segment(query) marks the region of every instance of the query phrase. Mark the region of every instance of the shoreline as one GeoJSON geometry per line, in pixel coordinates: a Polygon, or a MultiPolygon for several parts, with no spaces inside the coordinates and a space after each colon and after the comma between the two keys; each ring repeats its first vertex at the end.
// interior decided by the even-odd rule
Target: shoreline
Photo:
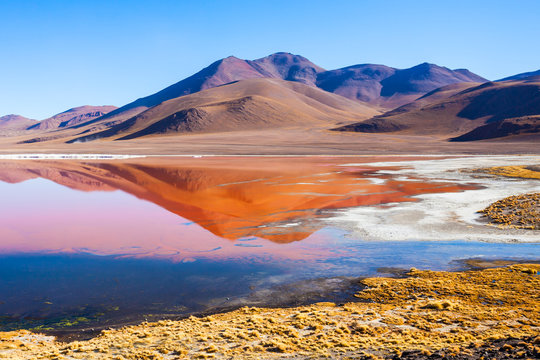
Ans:
{"type": "MultiPolygon", "coordinates": [[[[338,340],[330,346],[319,346],[319,340],[313,340],[317,348],[302,349],[311,356],[321,350],[321,356],[347,356],[351,355],[369,358],[368,356],[390,358],[389,356],[400,356],[405,351],[416,351],[434,353],[445,348],[438,344],[434,344],[426,340],[420,345],[425,345],[425,348],[412,347],[403,349],[383,341],[378,345],[375,341],[362,340],[360,344],[373,347],[368,353],[361,353],[351,349],[352,345],[347,345],[349,340],[341,338],[346,334],[363,335],[369,334],[371,338],[381,335],[379,327],[392,332],[394,339],[399,338],[405,333],[413,337],[408,340],[417,339],[406,332],[413,328],[423,331],[432,331],[431,325],[420,324],[418,317],[413,318],[403,315],[404,311],[416,310],[421,312],[427,309],[437,311],[462,311],[468,305],[458,299],[458,305],[453,301],[446,299],[437,300],[439,290],[432,292],[425,296],[418,298],[417,294],[413,294],[411,298],[402,298],[400,294],[404,291],[409,291],[405,288],[386,288],[389,283],[396,285],[396,281],[410,279],[416,276],[438,276],[437,274],[446,274],[450,277],[454,277],[456,273],[463,273],[471,270],[483,272],[488,270],[480,264],[488,264],[500,261],[494,266],[505,266],[518,272],[532,275],[537,274],[540,270],[540,266],[533,264],[532,268],[514,261],[506,262],[499,262],[502,260],[490,260],[478,259],[477,263],[471,262],[456,270],[432,272],[425,270],[416,270],[410,271],[405,275],[406,271],[402,269],[386,269],[394,271],[393,277],[350,278],[350,287],[356,281],[357,286],[361,285],[370,290],[373,284],[378,285],[374,289],[384,289],[395,293],[396,297],[385,298],[383,293],[379,293],[377,298],[365,297],[366,291],[362,290],[356,292],[359,300],[351,302],[346,299],[334,302],[327,296],[320,305],[315,298],[306,298],[305,303],[297,301],[291,304],[281,303],[276,303],[274,308],[267,302],[252,304],[247,306],[264,306],[264,308],[251,308],[239,305],[216,308],[206,311],[174,316],[173,319],[157,315],[151,320],[156,322],[151,324],[137,320],[131,323],[123,322],[112,325],[117,329],[100,331],[111,325],[110,323],[98,330],[92,328],[90,332],[81,329],[65,330],[56,330],[47,332],[42,336],[22,330],[14,333],[0,333],[0,358],[8,351],[16,348],[3,348],[4,345],[20,342],[31,351],[33,346],[44,346],[46,351],[57,349],[60,354],[69,354],[74,358],[82,352],[69,345],[75,343],[84,343],[83,348],[90,344],[94,344],[98,347],[93,350],[92,354],[101,349],[110,349],[111,337],[118,341],[132,341],[131,345],[127,345],[134,352],[128,354],[128,358],[140,350],[148,354],[165,343],[171,327],[185,331],[193,331],[192,335],[200,338],[195,345],[191,344],[181,349],[172,345],[163,347],[159,355],[162,359],[175,358],[169,356],[194,356],[213,357],[210,355],[237,356],[235,348],[226,344],[231,339],[238,343],[246,339],[235,333],[223,339],[217,333],[214,338],[199,336],[200,332],[207,329],[200,323],[208,323],[213,324],[216,317],[226,329],[232,325],[239,326],[234,320],[235,316],[242,318],[246,314],[245,326],[253,326],[263,324],[276,332],[266,334],[266,338],[259,336],[255,336],[258,340],[251,339],[251,343],[246,345],[245,352],[264,356],[260,358],[271,358],[276,354],[293,354],[301,356],[301,344],[294,342],[295,332],[284,329],[290,329],[289,323],[297,320],[282,320],[283,316],[294,319],[302,318],[304,313],[312,313],[328,317],[320,330],[324,330],[326,335],[338,340]],[[359,315],[354,312],[363,311],[362,315],[368,315],[368,320],[363,320],[362,327],[358,327],[348,322],[346,315],[359,315]],[[84,337],[85,341],[72,341],[68,343],[58,342],[50,338],[51,333],[57,335],[59,340],[73,340],[72,332],[85,332],[91,337],[84,337]],[[381,318],[375,322],[365,310],[372,304],[377,310],[381,318]],[[206,342],[212,344],[204,348],[197,348],[198,353],[190,353],[191,347],[206,342]],[[138,340],[131,339],[133,333],[146,334],[148,327],[154,329],[149,332],[150,335],[141,337],[137,335],[138,340]],[[225,341],[226,350],[222,350],[219,346],[213,346],[212,340],[218,341],[225,341]],[[281,334],[288,335],[274,342],[267,339],[281,334]],[[160,344],[150,345],[144,342],[148,336],[160,344]],[[343,351],[331,352],[332,347],[343,348],[343,351]],[[270,315],[270,319],[275,318],[274,322],[266,322],[265,317],[270,315]],[[346,327],[339,327],[339,323],[346,323],[346,327]],[[416,321],[412,325],[406,322],[409,320],[416,321]],[[394,308],[388,308],[387,304],[393,304],[394,308]],[[263,320],[258,318],[259,314],[263,314],[263,320]],[[411,304],[410,299],[419,300],[411,304]],[[35,339],[39,339],[38,345],[35,344],[35,339]],[[380,315],[388,311],[387,315],[380,315]],[[102,333],[94,338],[98,332],[102,333]],[[336,315],[339,320],[334,320],[336,315]],[[397,303],[398,300],[405,303],[397,303]],[[256,321],[252,321],[255,315],[256,321]],[[386,350],[392,350],[391,354],[386,350]],[[387,317],[389,322],[385,322],[387,317]]],[[[539,157],[535,155],[494,155],[490,156],[476,155],[455,156],[451,155],[443,156],[436,155],[428,156],[417,155],[415,160],[405,162],[407,167],[403,168],[404,163],[398,160],[394,162],[389,161],[369,163],[345,163],[339,166],[379,166],[384,167],[397,166],[390,170],[380,170],[380,172],[404,177],[413,183],[419,179],[425,178],[439,181],[443,183],[455,181],[477,183],[487,185],[482,189],[473,191],[477,195],[483,192],[481,197],[471,196],[475,199],[468,199],[470,191],[415,196],[421,201],[392,204],[382,210],[386,213],[393,211],[401,212],[400,216],[392,215],[390,219],[386,216],[381,218],[387,226],[394,226],[400,218],[407,221],[409,226],[417,225],[417,220],[409,215],[416,214],[425,227],[416,228],[418,234],[429,234],[429,231],[435,232],[438,240],[445,240],[441,234],[453,239],[462,237],[466,241],[488,241],[481,238],[474,238],[475,231],[481,229],[483,238],[489,238],[490,242],[512,242],[516,238],[523,243],[538,243],[537,232],[528,230],[506,230],[502,232],[494,227],[490,227],[473,217],[475,207],[482,208],[483,204],[494,197],[509,193],[513,194],[522,189],[534,190],[540,188],[540,183],[536,180],[529,180],[518,178],[513,179],[496,177],[491,175],[479,176],[479,173],[467,173],[467,171],[477,159],[486,159],[485,164],[512,164],[517,161],[537,163],[539,157]],[[449,217],[440,212],[436,212],[437,208],[443,208],[443,211],[453,211],[449,217]],[[425,211],[424,215],[417,213],[422,206],[425,211]],[[437,227],[437,222],[442,223],[444,227],[437,227]],[[457,207],[448,206],[449,204],[459,205],[457,207]]],[[[469,326],[471,313],[466,313],[466,318],[458,321],[459,325],[445,323],[450,317],[444,317],[438,320],[444,324],[442,333],[458,334],[463,337],[451,338],[461,345],[452,351],[464,351],[465,343],[472,346],[481,347],[492,341],[504,340],[506,336],[511,337],[517,334],[523,338],[530,337],[528,341],[535,344],[536,338],[528,331],[531,324],[523,324],[518,320],[514,319],[516,323],[504,325],[517,331],[507,331],[503,328],[496,330],[505,336],[500,338],[485,338],[483,343],[473,342],[471,338],[480,336],[475,328],[490,329],[493,324],[477,318],[481,325],[469,326]],[[462,324],[467,324],[469,335],[463,335],[462,324]]],[[[367,206],[360,208],[353,208],[341,211],[350,218],[334,219],[329,223],[342,221],[339,227],[344,229],[343,221],[350,221],[352,233],[359,237],[361,233],[354,226],[362,220],[362,224],[370,229],[379,229],[380,227],[366,221],[366,214],[371,213],[371,216],[379,210],[377,206],[367,206]]],[[[121,160],[139,157],[130,155],[115,157],[104,154],[87,154],[80,158],[75,155],[55,154],[66,160],[121,160]]],[[[31,158],[23,156],[22,160],[58,160],[42,154],[43,158],[31,158]]],[[[307,334],[308,330],[304,327],[295,329],[300,338],[307,334]]],[[[495,294],[499,289],[499,281],[497,277],[493,290],[495,294]]],[[[371,155],[351,156],[351,158],[376,157],[371,155]]],[[[535,303],[535,307],[529,311],[536,314],[539,305],[535,303]]],[[[533,322],[534,330],[540,330],[540,325],[533,322]]],[[[390,240],[397,240],[387,236],[389,232],[383,233],[384,237],[390,240]]],[[[198,157],[197,155],[179,155],[178,157],[198,157]]],[[[415,241],[432,240],[428,238],[423,239],[416,237],[415,241]]],[[[281,158],[285,156],[269,155],[266,157],[281,158]]],[[[538,296],[532,293],[533,300],[537,301],[538,296]]],[[[411,233],[397,231],[403,236],[411,233]]],[[[314,327],[317,331],[318,324],[305,326],[314,327]]],[[[347,289],[343,287],[338,289],[343,293],[347,289]]],[[[349,158],[346,156],[336,155],[335,157],[349,158]]],[[[522,263],[533,263],[534,261],[529,260],[522,263]]],[[[503,304],[495,303],[494,306],[502,306],[505,302],[503,304]]],[[[498,275],[504,278],[506,274],[502,273],[498,275]]],[[[380,155],[380,157],[388,158],[388,155],[380,155]]],[[[505,311],[515,311],[512,307],[505,311]]],[[[122,349],[117,349],[120,357],[122,349]]],[[[228,154],[221,157],[234,157],[228,154]]],[[[160,156],[141,156],[159,158],[160,156]]],[[[304,156],[291,155],[291,157],[302,157],[304,156]]],[[[208,154],[200,157],[212,157],[208,154]]],[[[437,287],[436,283],[429,285],[437,287]]],[[[242,330],[250,331],[248,327],[242,330]]],[[[8,358],[12,353],[7,352],[8,358]]],[[[252,157],[261,157],[259,154],[252,157]]],[[[18,356],[15,351],[13,356],[18,356]]],[[[402,240],[410,240],[408,237],[402,240]]],[[[444,281],[443,278],[436,281],[444,281]]],[[[411,155],[401,155],[406,157],[411,155]]],[[[451,296],[459,296],[455,294],[451,296]]],[[[261,330],[257,330],[262,334],[261,330]]]]}
{"type": "MultiPolygon", "coordinates": [[[[243,307],[259,307],[269,309],[290,309],[302,306],[308,306],[320,302],[329,302],[340,304],[359,301],[354,294],[363,290],[362,281],[372,278],[393,279],[404,279],[410,276],[407,268],[389,267],[381,267],[376,269],[376,275],[355,277],[350,276],[322,277],[283,284],[276,287],[261,290],[263,294],[253,293],[246,297],[238,298],[228,305],[215,306],[204,310],[175,314],[166,313],[134,314],[127,317],[123,316],[120,321],[114,321],[103,324],[96,323],[90,326],[76,325],[66,328],[59,327],[48,330],[33,328],[23,328],[16,330],[0,330],[0,334],[15,331],[23,331],[38,332],[48,336],[54,336],[58,341],[67,342],[89,340],[100,334],[104,330],[118,329],[127,326],[137,326],[144,322],[171,321],[181,321],[190,317],[203,317],[228,313],[235,311],[243,307]],[[313,288],[312,292],[291,292],[289,288],[307,288],[313,288]]],[[[524,264],[540,264],[540,257],[536,259],[486,258],[474,258],[453,260],[448,263],[449,270],[437,270],[437,272],[457,273],[467,271],[480,271],[488,269],[524,264]]]]}
{"type": "MultiPolygon", "coordinates": [[[[537,164],[540,160],[539,156],[479,156],[475,157],[447,158],[434,161],[428,160],[408,161],[406,167],[390,170],[379,170],[378,174],[387,174],[403,180],[408,179],[414,184],[414,179],[428,179],[441,182],[453,182],[465,184],[473,184],[483,187],[475,190],[450,193],[421,194],[414,197],[421,201],[388,204],[383,207],[358,207],[337,211],[336,215],[329,220],[329,224],[348,230],[352,236],[374,241],[383,240],[446,240],[459,239],[475,241],[511,243],[516,242],[539,243],[537,230],[507,229],[503,232],[496,227],[486,224],[478,212],[499,200],[516,194],[540,192],[540,183],[537,179],[518,177],[507,177],[483,173],[478,167],[487,168],[494,166],[524,165],[537,164]]],[[[380,162],[367,164],[362,166],[395,167],[399,166],[401,162],[380,162]]],[[[360,164],[351,163],[340,166],[352,166],[360,164]]]]}
{"type": "Polygon", "coordinates": [[[183,158],[233,157],[266,157],[277,158],[298,157],[315,158],[319,157],[352,158],[387,157],[406,158],[410,157],[427,158],[460,158],[464,157],[468,158],[481,157],[497,158],[516,157],[540,157],[540,154],[534,153],[506,154],[481,154],[459,153],[424,154],[420,153],[405,153],[373,154],[369,153],[353,154],[256,154],[179,154],[113,154],[101,153],[97,154],[91,153],[14,153],[12,154],[0,154],[0,160],[34,159],[32,160],[47,159],[61,160],[64,159],[111,159],[115,160],[119,159],[142,158],[157,158],[161,157],[168,158],[172,158],[176,157],[183,158]]]}
{"type": "Polygon", "coordinates": [[[404,277],[373,277],[360,280],[365,289],[356,292],[357,301],[340,304],[325,302],[293,307],[263,308],[243,307],[233,311],[198,317],[191,316],[181,320],[164,320],[104,331],[98,336],[87,341],[57,342],[50,336],[34,334],[27,331],[0,333],[0,356],[18,359],[39,354],[45,356],[57,355],[59,359],[76,358],[99,359],[117,355],[119,359],[144,355],[148,358],[164,359],[188,356],[206,358],[223,357],[272,359],[286,357],[332,356],[338,358],[353,356],[364,359],[398,359],[413,354],[420,358],[425,358],[434,353],[447,351],[457,354],[465,354],[505,339],[527,339],[525,351],[533,351],[540,340],[534,337],[540,329],[540,298],[538,293],[540,264],[511,264],[497,260],[469,260],[468,265],[477,269],[448,272],[410,269],[404,277]],[[448,288],[445,283],[455,285],[448,288]]]}

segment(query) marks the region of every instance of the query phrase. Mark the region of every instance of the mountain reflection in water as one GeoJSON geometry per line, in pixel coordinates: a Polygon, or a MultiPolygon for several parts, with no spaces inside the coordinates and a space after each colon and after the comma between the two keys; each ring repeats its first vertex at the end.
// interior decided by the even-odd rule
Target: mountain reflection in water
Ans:
{"type": "MultiPolygon", "coordinates": [[[[177,261],[189,261],[199,257],[239,256],[265,248],[269,254],[290,257],[317,256],[316,251],[293,251],[324,240],[315,232],[324,226],[324,219],[332,216],[332,211],[344,208],[418,200],[413,196],[427,193],[456,192],[475,188],[475,186],[419,179],[395,179],[383,171],[391,168],[369,167],[370,162],[386,160],[382,158],[301,158],[205,157],[201,158],[152,158],[98,161],[47,160],[0,161],[0,180],[8,184],[0,186],[2,197],[0,227],[0,252],[89,253],[103,255],[168,258],[177,261]],[[46,179],[65,187],[51,187],[51,183],[28,179],[46,179]],[[286,249],[280,249],[280,244],[302,242],[286,249]],[[361,166],[341,166],[350,162],[366,164],[361,166]],[[86,193],[77,195],[66,187],[86,193]]],[[[406,167],[408,158],[399,158],[406,167]]]]}

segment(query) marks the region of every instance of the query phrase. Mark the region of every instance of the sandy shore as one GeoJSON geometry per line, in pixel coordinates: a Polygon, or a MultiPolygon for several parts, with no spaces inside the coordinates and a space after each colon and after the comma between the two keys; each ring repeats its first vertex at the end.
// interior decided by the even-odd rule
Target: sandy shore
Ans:
{"type": "Polygon", "coordinates": [[[411,269],[405,278],[371,278],[361,281],[366,288],[356,294],[358,301],[344,304],[324,303],[292,308],[242,308],[236,311],[199,318],[193,317],[179,321],[162,321],[104,331],[95,339],[68,343],[56,342],[54,338],[25,331],[0,334],[0,358],[18,359],[145,359],[216,358],[267,359],[288,358],[423,359],[440,359],[444,358],[475,359],[490,355],[489,359],[536,358],[540,353],[540,264],[515,264],[507,267],[485,269],[480,271],[436,272],[411,269]]]}

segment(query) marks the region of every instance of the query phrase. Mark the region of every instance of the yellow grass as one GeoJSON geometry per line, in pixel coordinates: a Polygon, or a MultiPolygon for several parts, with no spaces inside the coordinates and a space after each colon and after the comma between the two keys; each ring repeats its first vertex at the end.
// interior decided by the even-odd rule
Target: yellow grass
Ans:
{"type": "MultiPolygon", "coordinates": [[[[286,309],[242,308],[232,312],[199,318],[193,317],[178,321],[162,321],[106,331],[92,340],[66,343],[37,338],[27,331],[3,333],[0,339],[0,357],[12,359],[145,359],[214,358],[269,359],[295,355],[303,357],[374,358],[400,353],[405,350],[416,349],[428,354],[439,349],[447,349],[452,352],[467,352],[471,344],[477,346],[498,339],[510,337],[521,338],[538,335],[540,328],[540,265],[529,264],[465,272],[440,272],[411,270],[405,279],[371,278],[362,281],[368,287],[355,295],[363,302],[348,303],[341,306],[331,303],[323,303],[286,309]]],[[[535,338],[529,345],[533,349],[540,338],[535,338]]]]}

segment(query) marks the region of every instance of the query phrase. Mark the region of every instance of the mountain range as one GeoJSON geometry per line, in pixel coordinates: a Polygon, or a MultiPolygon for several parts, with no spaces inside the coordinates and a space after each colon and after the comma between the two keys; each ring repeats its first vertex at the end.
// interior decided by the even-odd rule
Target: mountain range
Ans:
{"type": "Polygon", "coordinates": [[[363,64],[336,70],[327,71],[301,56],[280,52],[253,61],[241,59],[231,56],[215,62],[195,74],[156,93],[136,100],[104,116],[103,120],[122,121],[165,101],[238,81],[257,78],[267,78],[298,82],[325,90],[351,99],[369,103],[387,109],[407,103],[429,91],[441,86],[464,81],[488,81],[481,77],[462,69],[454,71],[440,66],[425,63],[408,69],[399,70],[381,65],[363,64]]]}
{"type": "Polygon", "coordinates": [[[503,137],[513,135],[540,133],[540,77],[530,77],[519,80],[510,80],[498,82],[474,83],[462,83],[450,85],[437,89],[421,97],[413,102],[365,121],[351,124],[333,129],[339,131],[348,131],[372,133],[385,132],[394,132],[404,134],[427,135],[436,135],[447,137],[453,141],[469,141],[503,137]]]}
{"type": "Polygon", "coordinates": [[[39,122],[16,115],[0,117],[0,131],[18,131],[18,143],[55,142],[71,143],[98,140],[132,140],[140,138],[190,133],[215,133],[282,128],[299,128],[368,133],[389,132],[408,135],[434,135],[452,141],[467,141],[539,133],[540,83],[535,75],[540,71],[520,74],[492,82],[465,69],[451,69],[433,64],[424,63],[405,69],[397,69],[383,65],[361,64],[334,70],[326,70],[301,56],[280,52],[255,60],[244,60],[232,56],[216,61],[200,71],[160,91],[117,108],[112,106],[84,106],[71,109],[39,122]]]}
{"type": "Polygon", "coordinates": [[[81,107],[72,108],[68,110],[41,121],[29,127],[28,130],[36,129],[45,130],[68,127],[87,121],[98,118],[118,108],[114,106],[92,106],[86,105],[81,107]]]}
{"type": "Polygon", "coordinates": [[[87,121],[98,118],[117,108],[114,106],[92,106],[87,105],[83,106],[72,108],[48,118],[40,121],[13,114],[0,117],[0,130],[49,130],[68,127],[87,121]]]}

